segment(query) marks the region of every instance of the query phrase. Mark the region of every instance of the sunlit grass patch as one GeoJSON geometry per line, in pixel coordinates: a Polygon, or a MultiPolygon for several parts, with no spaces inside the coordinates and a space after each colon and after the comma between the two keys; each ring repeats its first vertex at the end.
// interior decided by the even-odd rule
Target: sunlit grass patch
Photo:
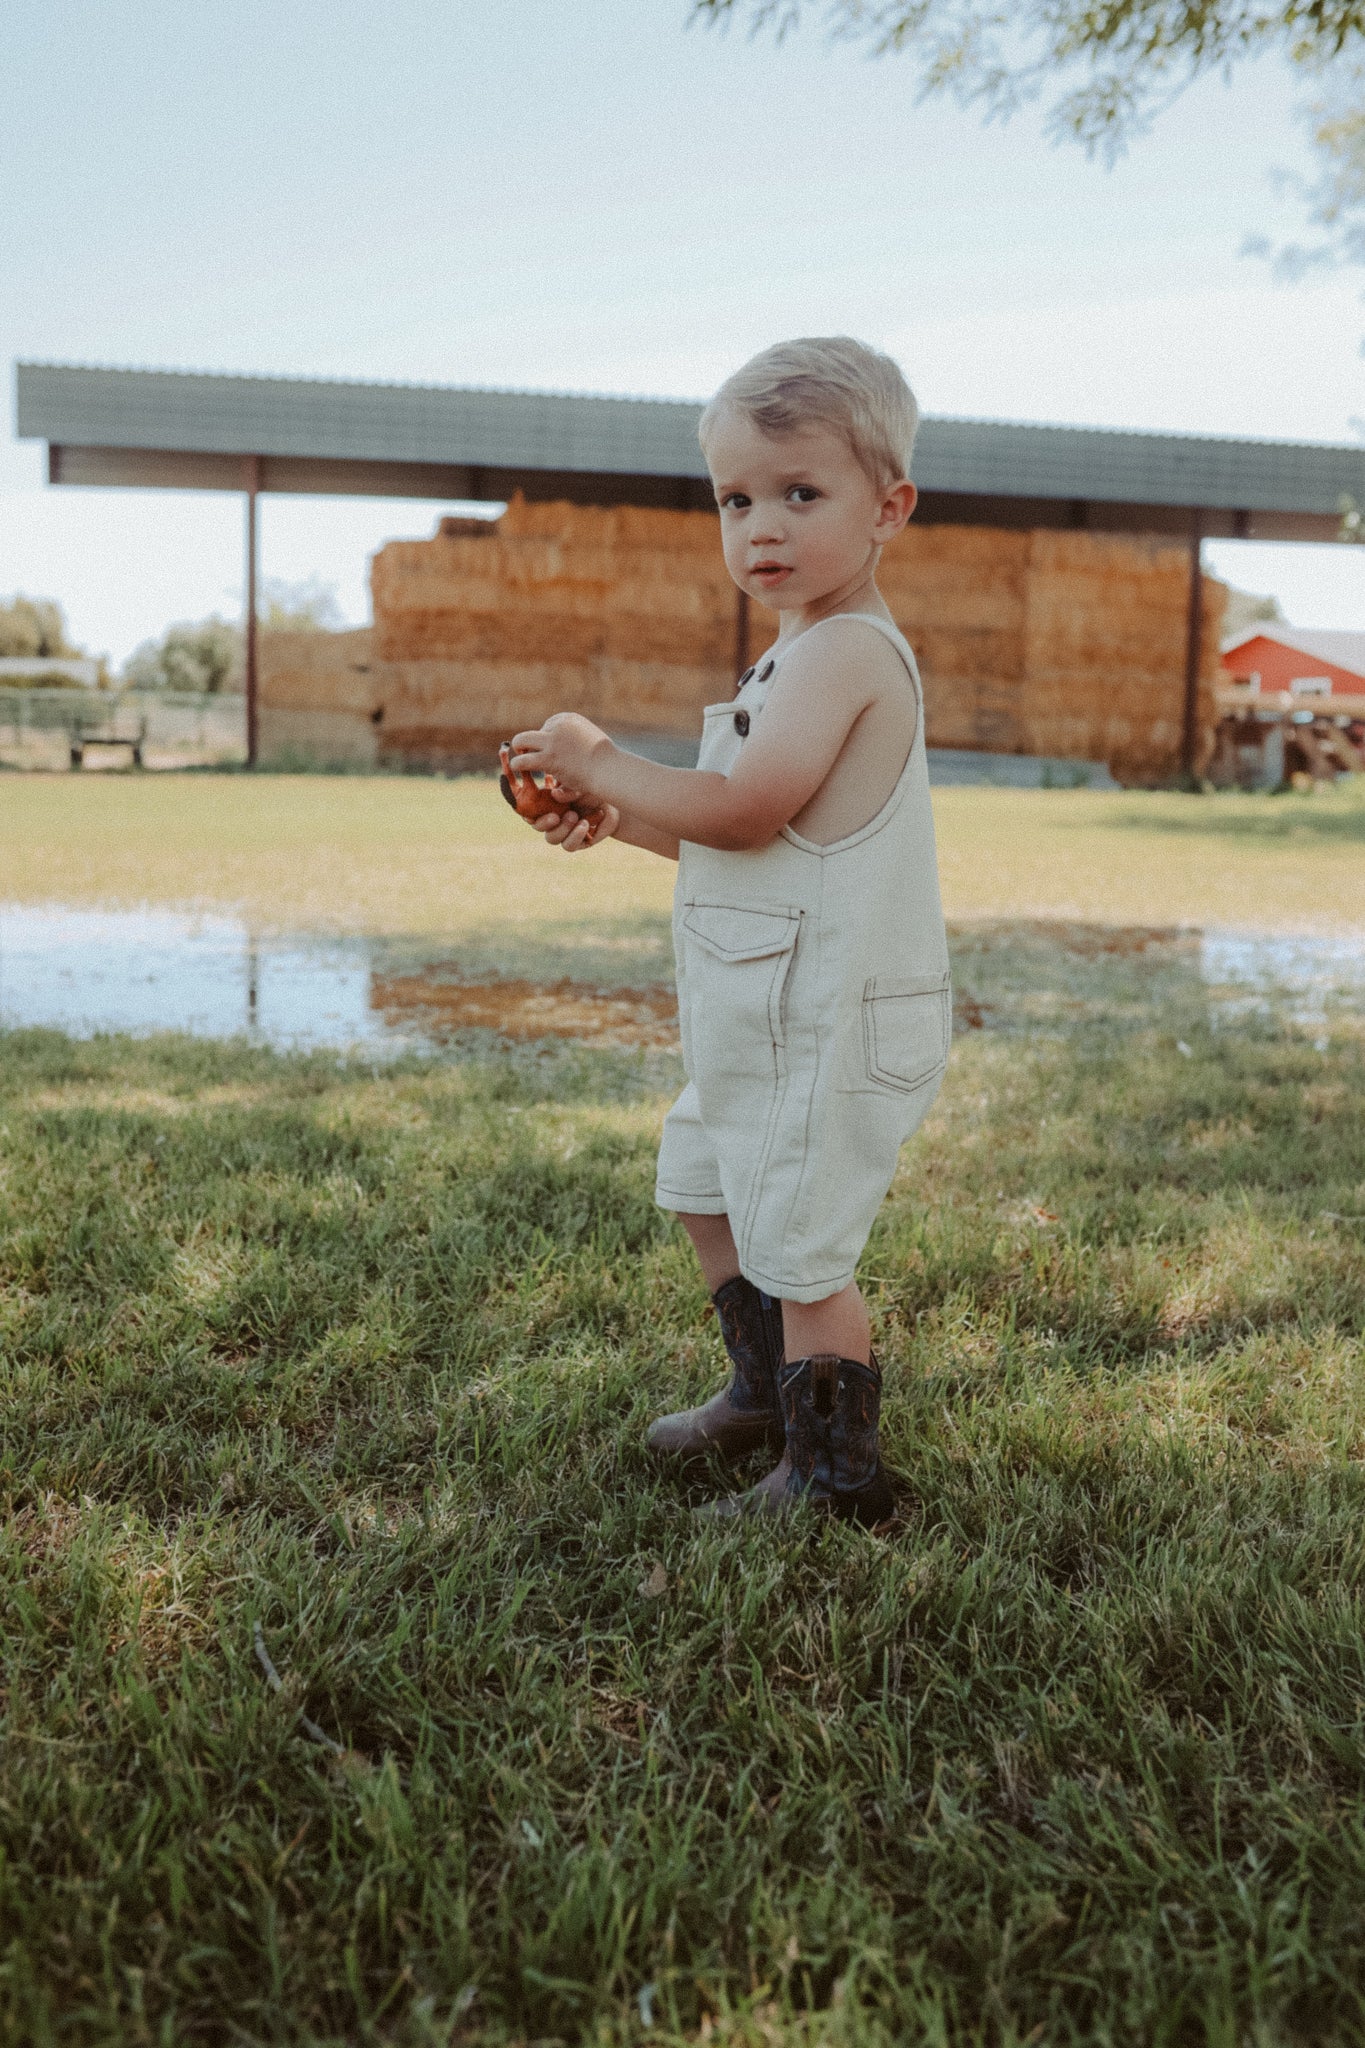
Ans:
{"type": "MultiPolygon", "coordinates": [[[[507,810],[492,779],[159,775],[143,777],[9,777],[0,819],[4,901],[133,907],[163,905],[237,911],[259,932],[349,933],[448,945],[466,968],[546,981],[562,978],[624,986],[667,977],[671,864],[617,844],[572,859],[552,854],[507,810]]],[[[1290,932],[1355,930],[1360,919],[1353,856],[1365,841],[1365,794],[1350,777],[1329,791],[1287,796],[944,788],[933,795],[948,916],[970,922],[1025,919],[1128,928],[1224,925],[1290,932]]]]}

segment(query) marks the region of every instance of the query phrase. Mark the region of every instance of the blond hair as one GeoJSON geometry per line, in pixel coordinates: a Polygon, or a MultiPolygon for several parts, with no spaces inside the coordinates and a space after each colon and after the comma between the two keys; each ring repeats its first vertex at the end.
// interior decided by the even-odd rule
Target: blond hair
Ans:
{"type": "Polygon", "coordinates": [[[843,434],[858,461],[880,488],[907,477],[920,416],[917,402],[898,364],[889,356],[852,338],[838,337],[793,339],[765,349],[727,378],[704,409],[698,427],[703,453],[722,409],[731,406],[766,434],[777,437],[814,425],[823,425],[843,434]]]}

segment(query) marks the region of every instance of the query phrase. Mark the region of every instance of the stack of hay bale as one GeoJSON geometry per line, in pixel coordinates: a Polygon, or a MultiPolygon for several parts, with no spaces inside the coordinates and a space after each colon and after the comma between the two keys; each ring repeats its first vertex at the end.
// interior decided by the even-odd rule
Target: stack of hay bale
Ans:
{"type": "MultiPolygon", "coordinates": [[[[736,672],[736,594],[724,567],[714,514],[528,503],[516,499],[498,520],[443,519],[431,540],[390,542],[373,559],[374,630],[366,633],[266,635],[262,660],[262,744],[267,759],[289,753],[448,771],[490,766],[500,740],[558,710],[579,710],[614,732],[695,735],[703,705],[729,696],[736,672]]],[[[1083,533],[914,524],[886,551],[879,580],[891,610],[918,651],[924,675],[930,745],[1100,760],[1124,783],[1168,781],[1179,769],[1188,591],[1186,549],[1164,541],[1083,533]]],[[[1205,594],[1200,723],[1212,733],[1223,589],[1210,582],[1205,594]]],[[[747,642],[755,655],[775,636],[776,615],[753,606],[747,642]]]]}

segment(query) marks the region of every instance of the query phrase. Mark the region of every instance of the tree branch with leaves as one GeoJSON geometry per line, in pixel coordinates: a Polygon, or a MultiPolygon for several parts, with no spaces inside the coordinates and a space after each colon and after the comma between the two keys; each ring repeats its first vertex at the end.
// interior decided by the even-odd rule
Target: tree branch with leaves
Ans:
{"type": "Polygon", "coordinates": [[[1017,0],[1013,6],[983,4],[983,0],[693,0],[696,15],[717,25],[732,21],[784,37],[813,14],[822,16],[835,37],[868,45],[875,55],[905,53],[918,60],[920,86],[927,92],[948,91],[1001,117],[1053,89],[1057,93],[1050,110],[1050,127],[1094,150],[1112,154],[1194,78],[1274,49],[1309,68],[1354,56],[1365,58],[1365,0],[1017,0]]]}

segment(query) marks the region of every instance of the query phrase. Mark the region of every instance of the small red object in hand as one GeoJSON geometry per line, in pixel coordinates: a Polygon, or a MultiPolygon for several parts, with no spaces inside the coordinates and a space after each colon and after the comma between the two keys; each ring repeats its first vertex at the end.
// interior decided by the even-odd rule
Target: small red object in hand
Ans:
{"type": "Polygon", "coordinates": [[[503,743],[498,751],[501,768],[500,787],[505,799],[527,823],[550,813],[563,814],[572,808],[589,827],[587,843],[591,843],[605,815],[603,807],[585,807],[560,786],[552,776],[546,776],[543,785],[537,783],[531,774],[512,771],[510,743],[503,743]]]}

